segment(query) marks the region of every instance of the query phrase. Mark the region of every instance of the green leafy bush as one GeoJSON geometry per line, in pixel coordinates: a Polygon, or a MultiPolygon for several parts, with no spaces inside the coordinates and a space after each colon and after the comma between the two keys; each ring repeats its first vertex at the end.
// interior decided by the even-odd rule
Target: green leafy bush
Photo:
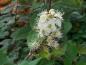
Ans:
{"type": "Polygon", "coordinates": [[[2,9],[0,9],[0,65],[45,65],[43,64],[48,65],[86,65],[86,1],[84,0],[17,0],[11,0],[13,1],[9,4],[5,6],[4,5],[2,9]],[[58,43],[59,43],[59,47],[57,48],[53,48],[46,45],[47,41],[46,43],[47,35],[45,38],[41,38],[36,37],[38,36],[36,28],[33,27],[37,26],[38,14],[45,10],[50,10],[48,9],[53,9],[61,11],[59,12],[64,12],[62,25],[62,29],[61,30],[63,34],[61,39],[60,39],[58,43]],[[36,40],[40,43],[44,43],[46,44],[41,44],[39,48],[35,49],[32,50],[29,45],[33,45],[31,44],[36,40]]]}

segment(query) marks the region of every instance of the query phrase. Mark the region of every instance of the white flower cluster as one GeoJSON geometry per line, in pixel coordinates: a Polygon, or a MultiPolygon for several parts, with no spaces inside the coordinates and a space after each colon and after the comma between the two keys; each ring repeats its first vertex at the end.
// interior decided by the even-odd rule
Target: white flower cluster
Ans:
{"type": "MultiPolygon", "coordinates": [[[[54,9],[50,9],[49,12],[48,11],[44,11],[40,14],[40,18],[38,19],[37,28],[39,30],[39,36],[44,37],[44,36],[47,36],[50,35],[50,33],[52,33],[55,32],[58,33],[60,30],[61,28],[63,17],[62,16],[64,14],[58,11],[56,11],[54,9]]],[[[59,35],[60,33],[56,35],[59,35]]],[[[59,36],[58,37],[59,37],[59,36]]]]}
{"type": "Polygon", "coordinates": [[[48,10],[50,11],[43,11],[40,15],[40,16],[38,20],[37,27],[39,34],[40,37],[44,37],[47,36],[47,42],[48,44],[47,45],[55,48],[58,47],[59,43],[58,45],[58,40],[53,39],[56,38],[60,39],[62,36],[61,29],[62,25],[61,27],[63,19],[62,15],[63,17],[63,13],[59,12],[58,10],[56,11],[53,9],[48,10]]]}
{"type": "MultiPolygon", "coordinates": [[[[63,17],[63,13],[59,12],[58,10],[56,11],[53,9],[48,10],[50,11],[43,11],[42,14],[41,12],[39,16],[40,16],[37,20],[37,26],[36,27],[38,31],[38,35],[40,38],[44,38],[47,37],[47,39],[43,41],[47,41],[47,45],[51,47],[57,48],[59,46],[58,41],[58,39],[62,38],[62,34],[61,30],[63,18],[62,15],[63,17]]],[[[40,47],[41,42],[40,44],[36,42],[31,45],[32,46],[35,48],[38,48],[39,45],[40,47]],[[36,46],[37,47],[35,47],[35,46],[36,46]]]]}

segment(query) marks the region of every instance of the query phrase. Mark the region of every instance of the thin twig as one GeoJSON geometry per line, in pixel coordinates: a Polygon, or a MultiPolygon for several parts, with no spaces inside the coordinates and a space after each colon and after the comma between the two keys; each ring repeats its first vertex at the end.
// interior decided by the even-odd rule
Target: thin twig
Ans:
{"type": "Polygon", "coordinates": [[[48,8],[49,11],[51,8],[51,0],[47,0],[48,8]]]}

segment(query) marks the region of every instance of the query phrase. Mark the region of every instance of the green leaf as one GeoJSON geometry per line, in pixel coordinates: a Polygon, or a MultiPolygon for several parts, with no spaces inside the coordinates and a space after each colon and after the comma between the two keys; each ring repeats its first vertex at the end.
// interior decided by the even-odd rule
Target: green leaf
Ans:
{"type": "Polygon", "coordinates": [[[38,36],[37,32],[33,31],[29,31],[27,37],[27,43],[30,49],[34,48],[35,47],[35,43],[34,45],[32,44],[38,40],[38,36]]]}
{"type": "Polygon", "coordinates": [[[86,65],[86,62],[78,62],[78,64],[76,65],[86,65]]]}
{"type": "Polygon", "coordinates": [[[71,30],[72,26],[71,22],[70,22],[67,20],[66,19],[63,23],[63,30],[64,34],[66,34],[71,30]]]}
{"type": "Polygon", "coordinates": [[[76,65],[86,65],[86,56],[81,56],[79,59],[79,60],[76,65]]]}
{"type": "Polygon", "coordinates": [[[36,65],[40,62],[41,58],[39,58],[32,61],[29,61],[25,60],[20,63],[19,65],[36,65]]]}
{"type": "Polygon", "coordinates": [[[74,42],[70,41],[69,41],[67,45],[65,56],[64,63],[64,65],[72,65],[72,61],[76,58],[78,52],[76,46],[76,44],[74,42]]]}
{"type": "Polygon", "coordinates": [[[3,48],[7,49],[9,45],[10,45],[12,40],[10,39],[4,39],[4,40],[0,42],[1,45],[3,45],[3,48]]]}
{"type": "Polygon", "coordinates": [[[79,54],[86,54],[86,45],[80,45],[82,44],[78,45],[78,50],[79,54]]]}
{"type": "Polygon", "coordinates": [[[1,29],[0,34],[0,38],[5,38],[5,36],[6,36],[10,33],[7,31],[2,31],[1,29]]]}
{"type": "Polygon", "coordinates": [[[25,3],[30,3],[34,1],[32,0],[19,0],[19,2],[24,4],[25,3]]]}
{"type": "Polygon", "coordinates": [[[65,6],[70,7],[73,8],[71,7],[76,8],[80,8],[82,6],[83,2],[83,0],[58,0],[57,3],[61,5],[67,5],[65,6]]]}
{"type": "Polygon", "coordinates": [[[37,64],[40,65],[55,65],[55,62],[52,60],[48,60],[44,58],[37,64]]]}
{"type": "Polygon", "coordinates": [[[65,49],[63,48],[59,48],[57,49],[53,49],[52,53],[51,54],[56,57],[59,56],[61,56],[65,54],[65,49]]]}
{"type": "Polygon", "coordinates": [[[51,54],[50,53],[48,48],[46,47],[44,47],[43,50],[40,51],[39,56],[43,58],[49,59],[51,54]]]}
{"type": "Polygon", "coordinates": [[[30,31],[30,29],[27,25],[26,27],[21,28],[14,32],[11,36],[14,40],[17,40],[26,39],[29,31],[30,31]]]}
{"type": "Polygon", "coordinates": [[[9,62],[8,58],[6,54],[6,51],[4,49],[0,49],[0,65],[3,65],[9,62]]]}
{"type": "Polygon", "coordinates": [[[9,13],[12,9],[13,7],[8,5],[7,7],[6,5],[4,9],[0,11],[2,13],[0,14],[9,13]]]}
{"type": "Polygon", "coordinates": [[[35,2],[37,3],[33,2],[31,8],[34,9],[38,9],[42,7],[43,7],[43,3],[39,3],[35,2]],[[39,7],[39,5],[40,5],[40,6],[39,7]]]}

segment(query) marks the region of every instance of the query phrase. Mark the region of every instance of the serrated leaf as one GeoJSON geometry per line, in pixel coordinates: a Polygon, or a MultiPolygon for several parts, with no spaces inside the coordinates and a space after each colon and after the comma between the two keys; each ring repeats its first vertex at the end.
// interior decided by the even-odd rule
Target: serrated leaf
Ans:
{"type": "Polygon", "coordinates": [[[26,27],[21,28],[14,32],[11,36],[14,40],[17,40],[26,39],[29,31],[30,31],[29,27],[26,26],[26,27]]]}

